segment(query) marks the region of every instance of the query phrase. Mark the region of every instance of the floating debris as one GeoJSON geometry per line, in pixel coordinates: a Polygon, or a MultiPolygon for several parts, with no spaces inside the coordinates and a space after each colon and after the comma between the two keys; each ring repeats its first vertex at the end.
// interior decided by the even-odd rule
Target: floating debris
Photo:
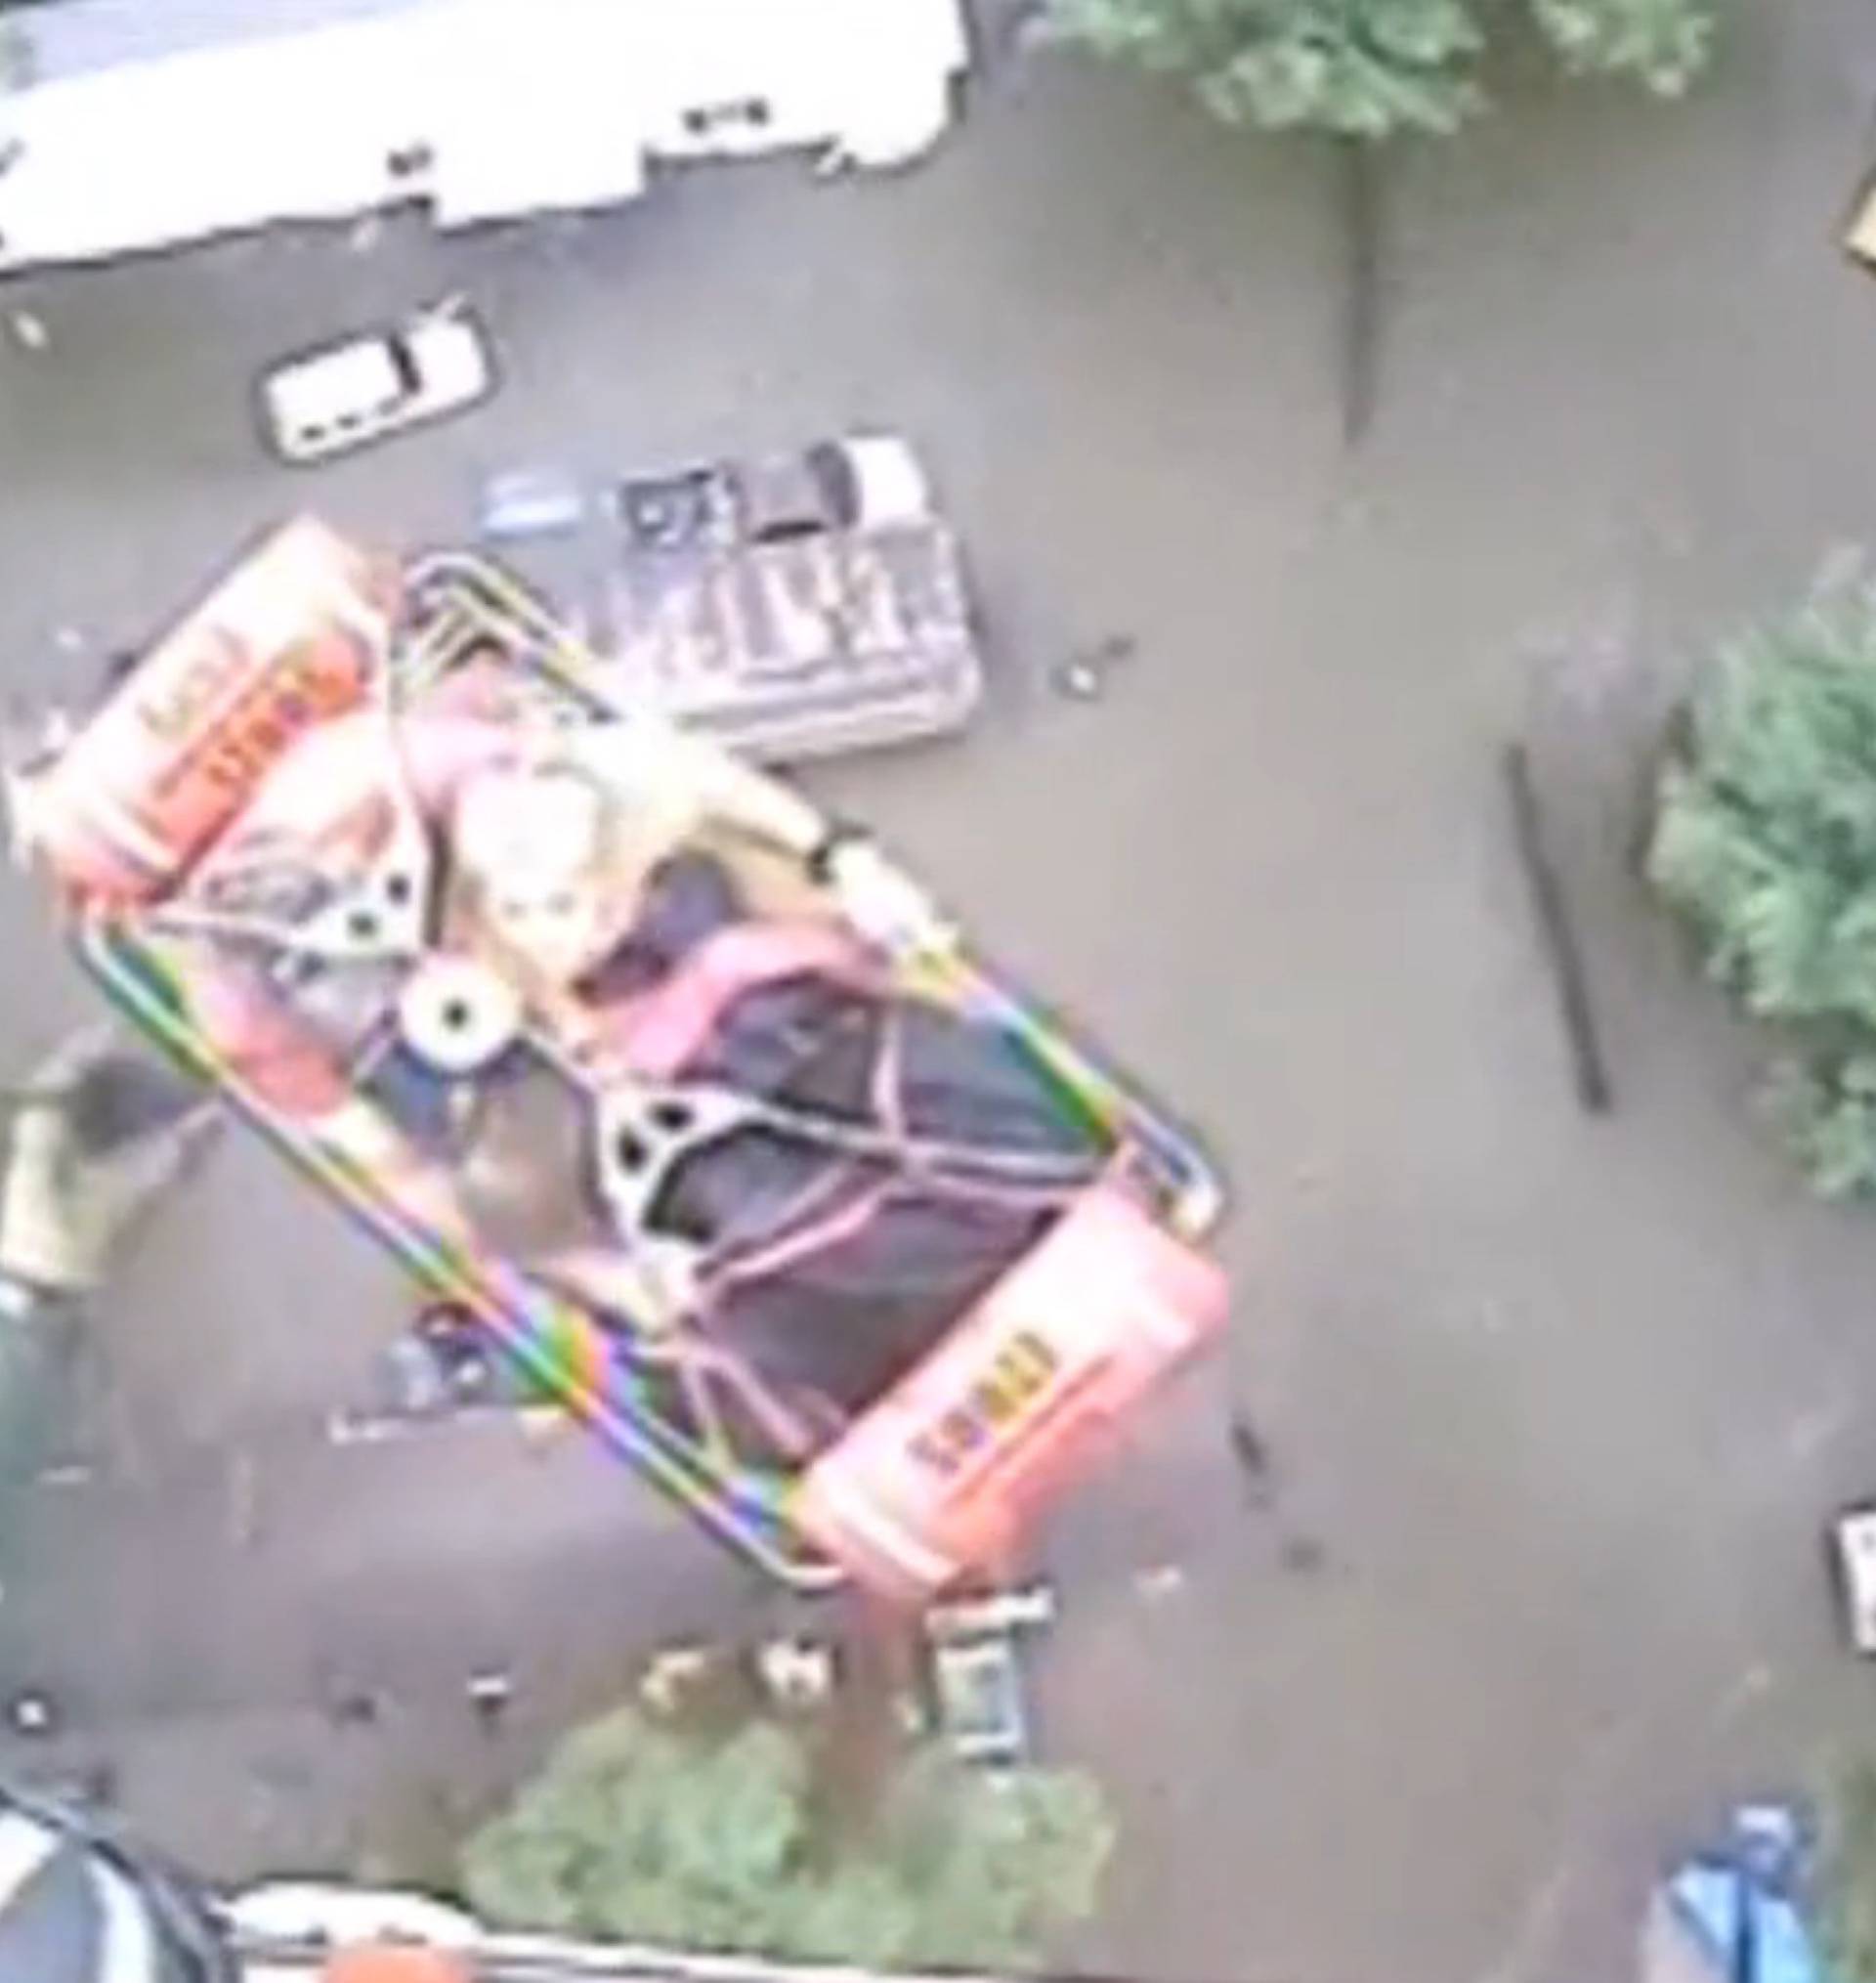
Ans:
{"type": "Polygon", "coordinates": [[[1545,955],[1552,972],[1579,1105],[1588,1113],[1606,1116],[1613,1108],[1613,1088],[1599,1032],[1581,949],[1557,869],[1546,842],[1526,747],[1514,742],[1504,749],[1500,759],[1511,804],[1515,846],[1526,876],[1545,955]]]}
{"type": "Polygon", "coordinates": [[[1302,1534],[1285,1536],[1280,1548],[1279,1559],[1283,1570],[1296,1574],[1306,1575],[1319,1573],[1328,1568],[1329,1560],[1327,1547],[1314,1537],[1302,1534]]]}
{"type": "Polygon", "coordinates": [[[792,1709],[817,1706],[831,1696],[836,1678],[833,1651],[824,1643],[806,1638],[784,1638],[767,1641],[756,1652],[756,1671],[765,1696],[779,1705],[792,1709]]]}
{"type": "Polygon", "coordinates": [[[61,1717],[52,1697],[42,1690],[28,1689],[17,1692],[6,1699],[5,1710],[7,1724],[17,1736],[31,1739],[46,1739],[57,1733],[61,1717]]]}
{"type": "Polygon", "coordinates": [[[1240,1475],[1250,1505],[1264,1506],[1274,1499],[1276,1488],[1274,1465],[1267,1445],[1247,1414],[1239,1411],[1232,1414],[1228,1427],[1228,1441],[1231,1456],[1240,1475]]]}
{"type": "Polygon", "coordinates": [[[714,1661],[710,1648],[695,1645],[675,1645],[662,1648],[650,1659],[640,1679],[637,1692],[641,1703],[658,1713],[670,1714],[681,1705],[683,1696],[701,1686],[708,1676],[714,1661]]]}
{"type": "Polygon", "coordinates": [[[465,1693],[471,1708],[486,1731],[493,1731],[513,1700],[514,1684],[511,1674],[497,1669],[486,1669],[471,1676],[466,1684],[465,1693]]]}
{"type": "Polygon", "coordinates": [[[1087,702],[1099,701],[1106,692],[1113,671],[1133,658],[1138,646],[1131,635],[1120,634],[1106,636],[1087,647],[1076,650],[1054,666],[1049,676],[1055,691],[1067,699],[1087,702]]]}

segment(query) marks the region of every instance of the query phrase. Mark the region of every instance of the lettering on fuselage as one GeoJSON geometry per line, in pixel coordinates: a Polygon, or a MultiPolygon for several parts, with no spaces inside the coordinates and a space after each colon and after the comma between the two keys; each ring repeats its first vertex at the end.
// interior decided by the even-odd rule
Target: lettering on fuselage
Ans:
{"type": "Polygon", "coordinates": [[[189,658],[173,679],[140,701],[137,712],[145,725],[161,743],[176,744],[194,733],[229,683],[247,666],[247,656],[241,644],[220,628],[207,627],[198,632],[199,650],[189,658]]]}
{"type": "Polygon", "coordinates": [[[946,1410],[911,1442],[910,1450],[916,1460],[944,1479],[950,1479],[1008,1428],[1039,1398],[1061,1367],[1057,1352],[1035,1330],[1022,1330],[1001,1346],[986,1371],[969,1385],[961,1401],[946,1410]]]}

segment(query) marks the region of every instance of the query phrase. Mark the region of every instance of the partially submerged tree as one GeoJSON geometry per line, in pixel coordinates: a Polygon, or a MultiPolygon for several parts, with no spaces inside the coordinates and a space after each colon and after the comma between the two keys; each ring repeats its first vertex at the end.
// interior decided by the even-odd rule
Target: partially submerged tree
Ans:
{"type": "Polygon", "coordinates": [[[1397,134],[1453,134],[1487,102],[1480,71],[1500,31],[1521,25],[1551,47],[1571,74],[1629,76],[1658,96],[1679,96],[1704,66],[1711,50],[1716,0],[1046,0],[1045,22],[1058,38],[1183,81],[1213,114],[1232,125],[1327,133],[1343,153],[1339,207],[1347,260],[1339,367],[1343,438],[1353,444],[1367,431],[1377,401],[1386,283],[1384,210],[1376,146],[1397,134]]]}
{"type": "Polygon", "coordinates": [[[1577,74],[1617,76],[1636,80],[1655,96],[1681,96],[1707,65],[1713,46],[1715,16],[1709,0],[1530,0],[1531,11],[1541,31],[1568,69],[1577,74]]]}
{"type": "Polygon", "coordinates": [[[1275,129],[1312,128],[1350,138],[1379,139],[1404,132],[1451,133],[1483,107],[1480,65],[1500,20],[1522,15],[1573,73],[1629,76],[1663,97],[1682,93],[1709,59],[1714,22],[1710,0],[1523,0],[1512,10],[1481,0],[1050,0],[1050,17],[1059,33],[1095,51],[1187,80],[1208,109],[1227,122],[1275,129]]]}
{"type": "Polygon", "coordinates": [[[1457,128],[1479,103],[1473,69],[1484,39],[1466,0],[1052,0],[1052,17],[1060,32],[1099,53],[1187,80],[1206,108],[1225,122],[1276,129],[1311,127],[1343,136],[1373,138],[1403,130],[1445,132],[1457,128]]]}
{"type": "Polygon", "coordinates": [[[752,1718],[727,1730],[689,1727],[629,1707],[576,1732],[509,1809],[469,1841],[461,1866],[466,1896],[479,1913],[501,1924],[607,1938],[875,1964],[1031,1965],[1042,1960],[1051,1933],[1091,1914],[1115,1832],[1097,1788],[1082,1774],[1023,1769],[994,1778],[966,1772],[929,1746],[910,1750],[861,1812],[841,1811],[829,1791],[812,1723],[752,1718]]]}
{"type": "Polygon", "coordinates": [[[1785,1051],[1769,1091],[1773,1111],[1817,1188],[1835,1196],[1876,1190],[1876,588],[1860,576],[1839,576],[1787,616],[1729,643],[1701,683],[1660,773],[1646,864],[1648,878],[1690,928],[1707,970],[1751,1014],[1776,1023],[1785,1051]]]}

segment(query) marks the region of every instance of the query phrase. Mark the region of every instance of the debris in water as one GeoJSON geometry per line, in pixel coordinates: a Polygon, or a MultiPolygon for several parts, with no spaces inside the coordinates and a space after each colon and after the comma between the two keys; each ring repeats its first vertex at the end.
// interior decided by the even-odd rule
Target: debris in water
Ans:
{"type": "Polygon", "coordinates": [[[684,1695],[700,1686],[709,1673],[712,1658],[709,1648],[682,1644],[664,1647],[653,1655],[640,1679],[638,1690],[639,1700],[656,1712],[668,1714],[677,1710],[684,1695]]]}
{"type": "Polygon", "coordinates": [[[57,1732],[60,1716],[50,1695],[38,1690],[22,1690],[10,1696],[6,1703],[6,1721],[15,1734],[23,1738],[47,1738],[57,1732]]]}
{"type": "Polygon", "coordinates": [[[34,352],[43,352],[50,346],[50,332],[44,319],[29,310],[18,309],[9,313],[8,323],[14,338],[21,348],[34,352]]]}
{"type": "Polygon", "coordinates": [[[513,1677],[504,1671],[487,1669],[471,1676],[466,1684],[465,1693],[471,1707],[486,1732],[492,1732],[501,1719],[512,1701],[514,1690],[513,1677]]]}
{"type": "Polygon", "coordinates": [[[1613,1090],[1595,1016],[1584,961],[1558,872],[1545,841],[1527,750],[1521,743],[1507,745],[1500,760],[1511,803],[1515,845],[1525,871],[1544,950],[1552,971],[1579,1103],[1588,1114],[1607,1115],[1613,1107],[1613,1090]]]}
{"type": "Polygon", "coordinates": [[[1275,1496],[1274,1468],[1270,1453],[1262,1438],[1247,1414],[1239,1411],[1232,1414],[1228,1428],[1228,1439],[1231,1455],[1241,1477],[1250,1506],[1266,1506],[1275,1496]]]}
{"type": "Polygon", "coordinates": [[[1328,1553],[1321,1541],[1306,1535],[1298,1534],[1285,1537],[1280,1549],[1280,1562],[1284,1570],[1293,1573],[1304,1575],[1319,1573],[1328,1567],[1328,1553]]]}
{"type": "Polygon", "coordinates": [[[1137,644],[1130,634],[1107,635],[1087,647],[1075,650],[1052,668],[1050,679],[1057,692],[1067,699],[1089,702],[1098,701],[1105,693],[1113,670],[1133,658],[1137,644]]]}

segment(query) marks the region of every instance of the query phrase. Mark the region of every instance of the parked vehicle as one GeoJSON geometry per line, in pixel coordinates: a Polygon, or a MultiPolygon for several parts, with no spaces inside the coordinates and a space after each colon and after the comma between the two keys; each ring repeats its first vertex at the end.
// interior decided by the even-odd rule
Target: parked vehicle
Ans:
{"type": "Polygon", "coordinates": [[[1854,197],[1843,235],[1843,245],[1848,255],[1868,271],[1876,271],[1876,170],[1865,174],[1854,197]]]}
{"type": "Polygon", "coordinates": [[[781,543],[841,531],[864,532],[915,527],[932,520],[931,489],[922,465],[909,443],[894,435],[867,434],[817,443],[797,453],[771,454],[746,462],[715,463],[668,474],[631,477],[618,483],[616,500],[630,548],[645,553],[681,553],[781,543]]]}
{"type": "Polygon", "coordinates": [[[1053,1593],[1045,1585],[933,1605],[925,1615],[926,1667],[932,1725],[940,1738],[959,1761],[992,1768],[1013,1767],[1030,1760],[1032,1741],[1022,1635],[1053,1622],[1053,1593]]]}
{"type": "Polygon", "coordinates": [[[262,426],[269,445],[288,463],[311,464],[476,405],[490,395],[496,378],[487,336],[476,316],[457,298],[421,310],[401,323],[371,330],[279,362],[263,376],[259,390],[262,426]]]}
{"type": "Polygon", "coordinates": [[[492,479],[482,492],[482,536],[565,611],[600,659],[602,691],[619,708],[650,706],[770,762],[793,760],[952,732],[966,724],[982,696],[983,677],[960,549],[934,506],[930,481],[914,448],[896,434],[854,434],[786,453],[595,483],[553,468],[517,469],[492,479]]]}
{"type": "Polygon", "coordinates": [[[1832,1549],[1848,1633],[1855,1651],[1866,1657],[1876,1657],[1876,1507],[1865,1506],[1845,1511],[1837,1517],[1832,1529],[1832,1549]]]}

